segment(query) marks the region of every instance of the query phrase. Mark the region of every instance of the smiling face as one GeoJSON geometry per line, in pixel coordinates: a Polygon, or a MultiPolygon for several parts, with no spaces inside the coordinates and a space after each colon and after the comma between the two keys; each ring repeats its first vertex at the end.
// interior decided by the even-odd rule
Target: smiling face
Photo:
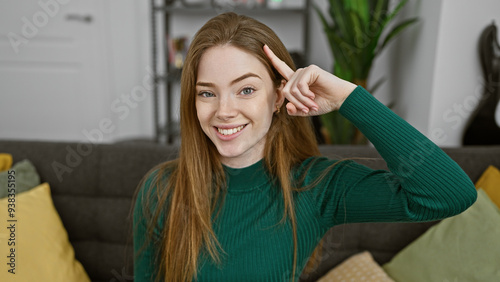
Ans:
{"type": "Polygon", "coordinates": [[[211,47],[202,55],[198,68],[196,87],[196,104],[197,116],[202,129],[216,147],[221,157],[222,163],[230,167],[239,168],[248,166],[262,159],[267,135],[276,106],[283,102],[265,66],[253,55],[231,45],[211,47]]]}

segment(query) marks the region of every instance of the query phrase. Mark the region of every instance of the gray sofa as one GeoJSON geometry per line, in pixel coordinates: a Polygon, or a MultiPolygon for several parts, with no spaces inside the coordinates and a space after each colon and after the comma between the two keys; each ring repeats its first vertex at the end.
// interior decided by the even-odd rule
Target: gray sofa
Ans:
{"type": "MultiPolygon", "coordinates": [[[[93,281],[133,281],[133,275],[131,210],[133,203],[133,197],[137,184],[145,173],[156,164],[177,157],[177,147],[143,143],[102,144],[98,145],[73,143],[0,140],[0,151],[12,154],[15,162],[28,158],[36,167],[42,182],[49,182],[55,206],[60,215],[75,251],[76,258],[80,261],[93,281]]],[[[382,264],[390,260],[394,255],[428,229],[436,222],[421,223],[369,223],[342,225],[331,229],[325,236],[323,258],[316,270],[309,274],[301,275],[301,281],[314,281],[333,267],[352,255],[365,250],[369,250],[377,262],[382,264]]],[[[476,181],[484,170],[490,165],[500,166],[500,146],[493,147],[473,147],[444,149],[466,172],[472,180],[476,181]]],[[[374,148],[362,146],[322,146],[321,150],[322,154],[331,158],[360,157],[375,158],[359,162],[376,169],[387,167],[374,148]]]]}

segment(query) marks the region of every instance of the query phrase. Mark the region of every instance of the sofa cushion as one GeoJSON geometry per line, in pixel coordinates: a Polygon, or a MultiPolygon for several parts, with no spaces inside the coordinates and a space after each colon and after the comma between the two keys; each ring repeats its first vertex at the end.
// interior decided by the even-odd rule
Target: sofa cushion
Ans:
{"type": "Polygon", "coordinates": [[[475,185],[477,189],[483,189],[488,195],[491,200],[500,208],[500,172],[497,168],[493,166],[489,166],[476,183],[475,185]]]}
{"type": "Polygon", "coordinates": [[[399,253],[387,264],[382,266],[392,278],[398,281],[456,281],[457,279],[467,281],[500,281],[500,273],[498,269],[498,263],[500,259],[500,211],[483,190],[479,188],[477,201],[467,210],[461,214],[444,220],[432,227],[422,236],[399,253]]]}
{"type": "MultiPolygon", "coordinates": [[[[11,169],[15,171],[16,189],[16,193],[18,194],[29,190],[40,184],[40,178],[36,170],[36,169],[30,161],[25,159],[16,163],[11,169]]],[[[7,183],[8,179],[9,171],[4,171],[0,173],[0,183],[7,183]]],[[[0,198],[3,198],[7,196],[7,189],[0,189],[0,198]]]]}
{"type": "Polygon", "coordinates": [[[12,155],[10,154],[4,153],[0,153],[0,172],[5,171],[11,168],[13,160],[12,155]]]}
{"type": "Polygon", "coordinates": [[[53,205],[51,197],[49,184],[43,183],[29,191],[0,200],[0,222],[7,224],[9,228],[0,228],[0,246],[3,270],[0,274],[0,281],[51,281],[58,282],[73,281],[77,282],[90,280],[81,264],[75,258],[73,248],[69,242],[67,233],[53,205]],[[8,204],[15,204],[14,209],[8,212],[8,204]],[[12,212],[14,217],[7,216],[12,212]],[[9,201],[9,199],[15,199],[15,201],[9,201]],[[16,220],[15,222],[6,220],[16,220]]]}
{"type": "Polygon", "coordinates": [[[328,272],[325,276],[321,277],[317,282],[344,281],[366,281],[389,282],[393,281],[375,261],[368,250],[352,256],[341,264],[328,272]]]}

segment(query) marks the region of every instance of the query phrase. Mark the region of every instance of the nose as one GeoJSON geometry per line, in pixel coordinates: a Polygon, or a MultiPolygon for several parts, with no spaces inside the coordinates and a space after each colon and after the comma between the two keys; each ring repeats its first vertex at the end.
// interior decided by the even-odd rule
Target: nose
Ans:
{"type": "Polygon", "coordinates": [[[236,116],[238,112],[236,103],[233,98],[232,95],[222,95],[219,100],[217,109],[216,114],[217,118],[221,119],[222,120],[227,120],[236,117],[236,116]]]}

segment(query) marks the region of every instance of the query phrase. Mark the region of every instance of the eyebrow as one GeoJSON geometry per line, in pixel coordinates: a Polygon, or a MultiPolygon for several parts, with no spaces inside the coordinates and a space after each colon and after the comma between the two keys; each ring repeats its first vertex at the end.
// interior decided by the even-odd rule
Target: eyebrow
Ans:
{"type": "MultiPolygon", "coordinates": [[[[233,80],[230,84],[231,85],[233,85],[245,79],[250,77],[254,77],[258,78],[262,80],[262,78],[256,74],[254,73],[247,73],[233,80]]],[[[212,83],[210,82],[200,82],[200,81],[195,84],[198,86],[212,87],[216,86],[212,83]]]]}

